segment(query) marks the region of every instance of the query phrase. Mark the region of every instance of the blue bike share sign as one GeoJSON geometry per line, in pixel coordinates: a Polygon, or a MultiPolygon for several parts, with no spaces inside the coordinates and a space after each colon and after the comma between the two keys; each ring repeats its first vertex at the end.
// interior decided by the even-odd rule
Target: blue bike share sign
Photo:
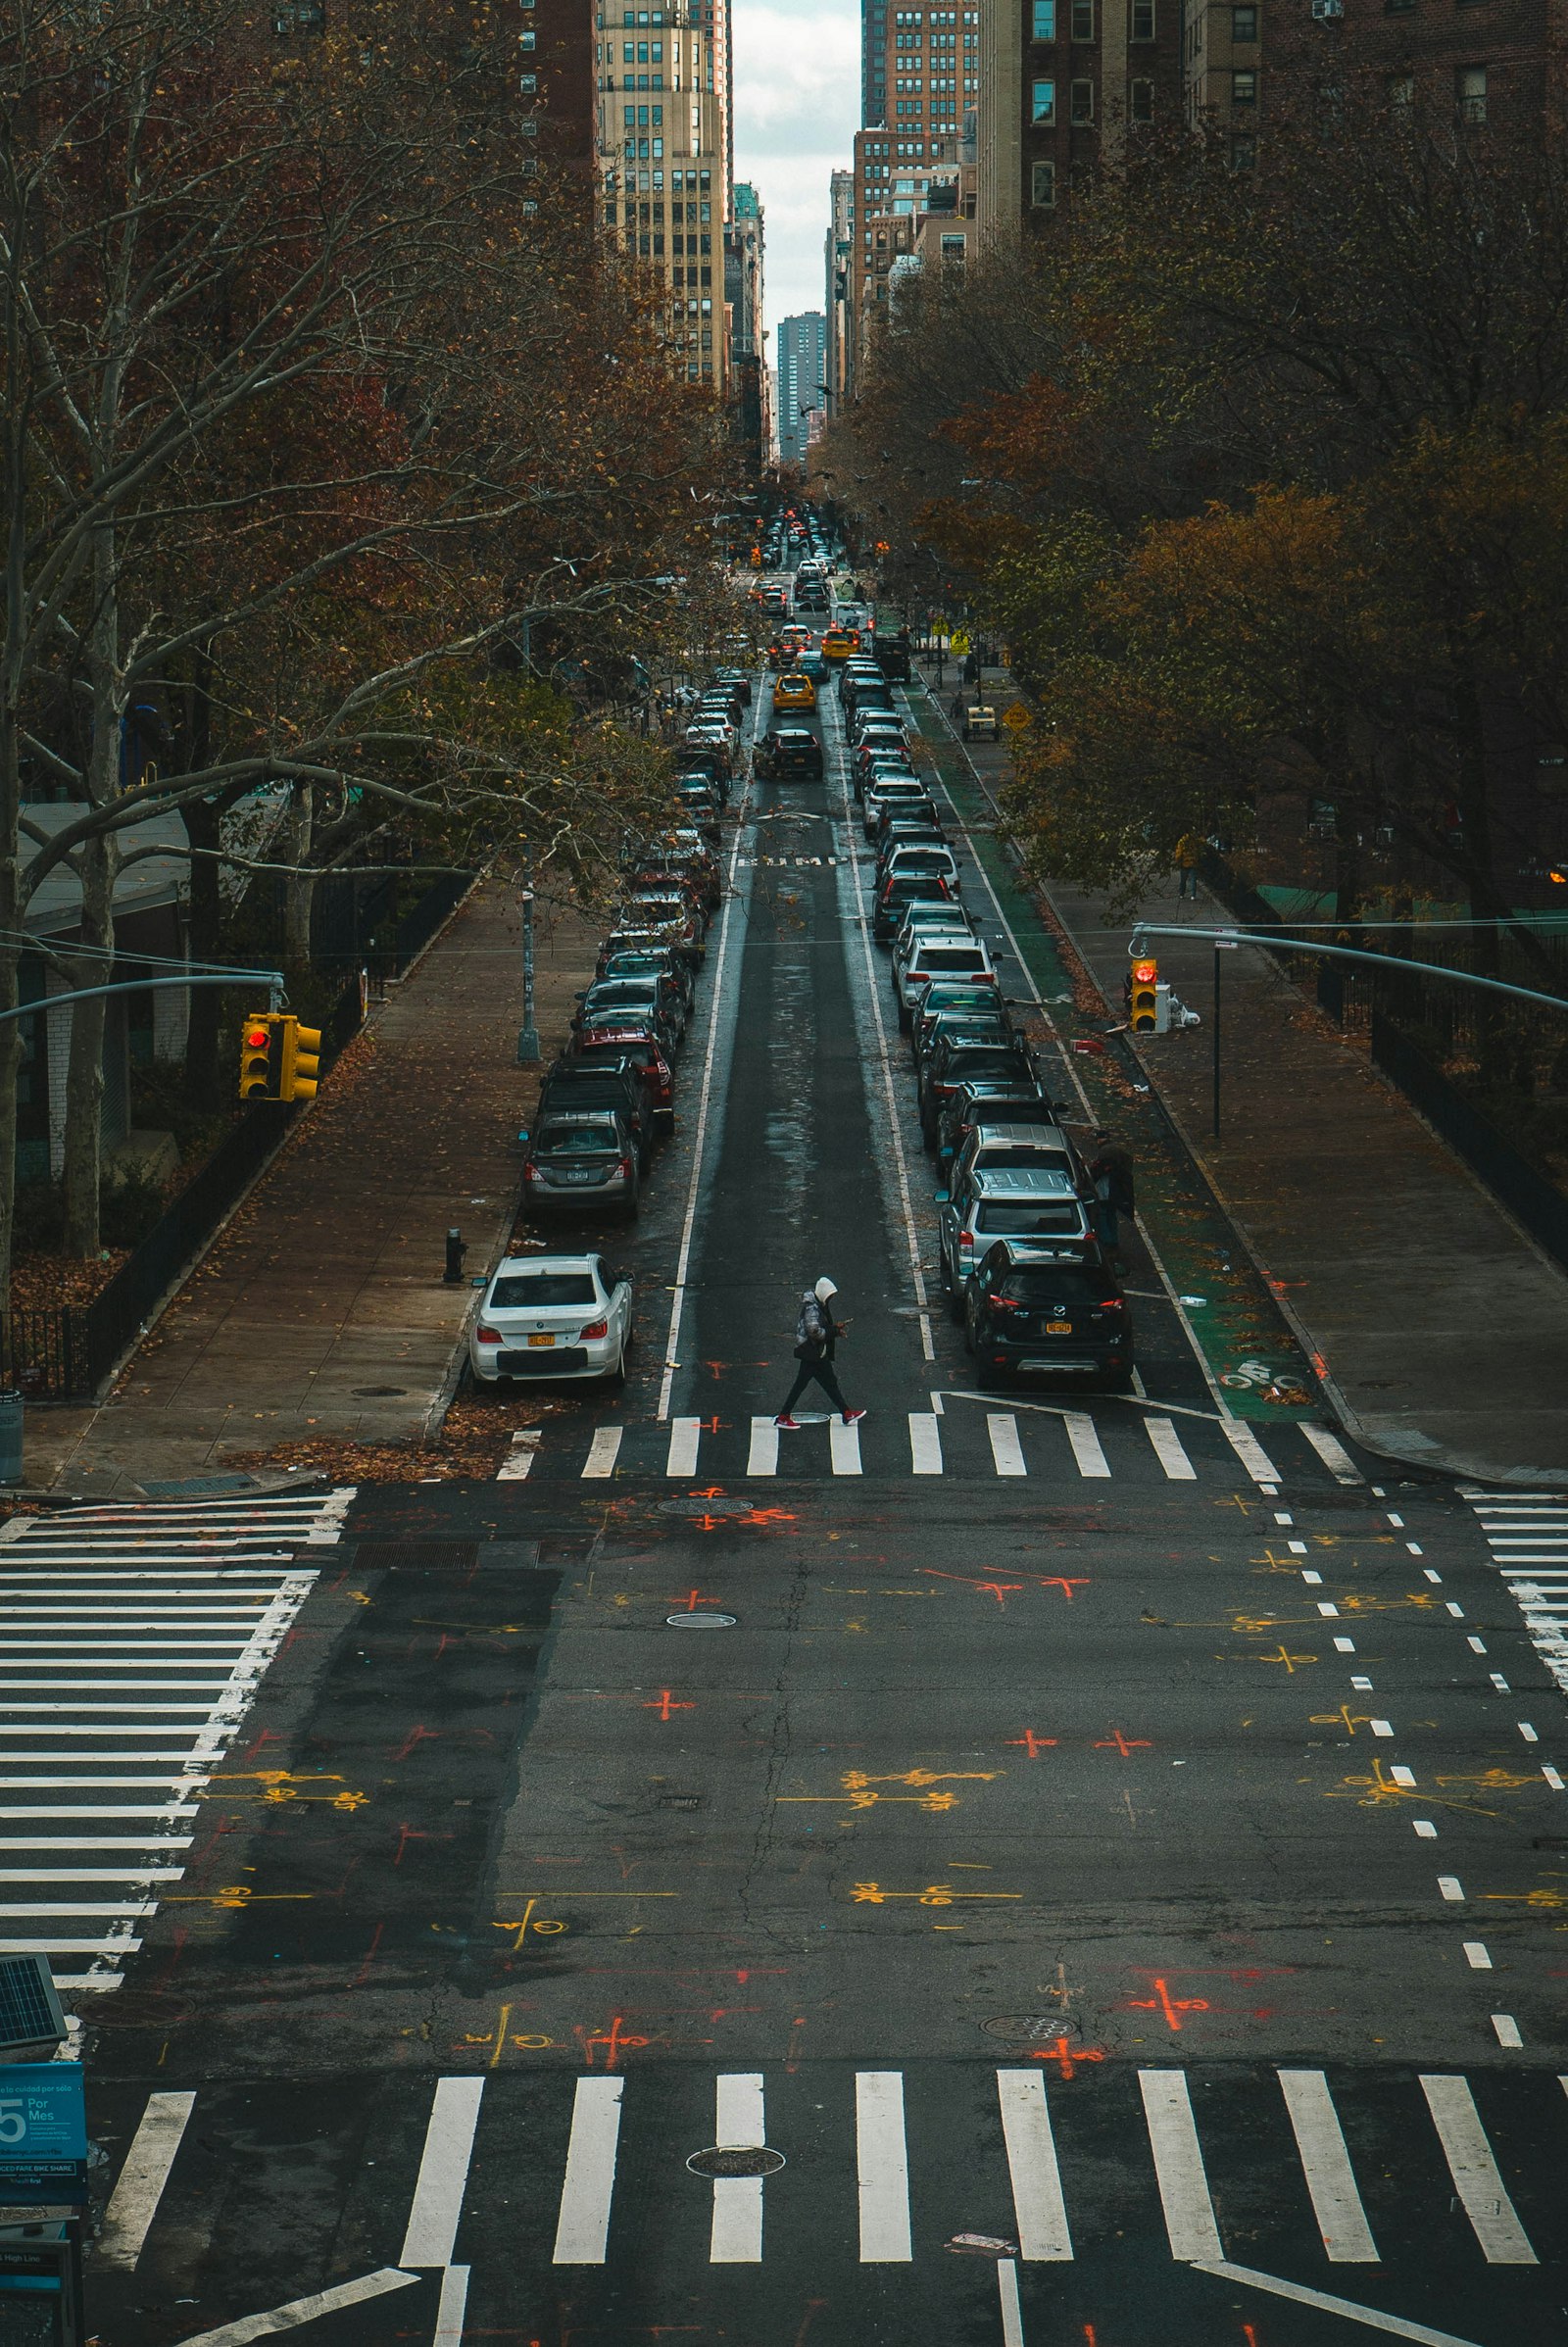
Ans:
{"type": "Polygon", "coordinates": [[[87,2145],[82,2068],[77,2062],[0,2064],[0,2202],[86,2200],[87,2145]]]}

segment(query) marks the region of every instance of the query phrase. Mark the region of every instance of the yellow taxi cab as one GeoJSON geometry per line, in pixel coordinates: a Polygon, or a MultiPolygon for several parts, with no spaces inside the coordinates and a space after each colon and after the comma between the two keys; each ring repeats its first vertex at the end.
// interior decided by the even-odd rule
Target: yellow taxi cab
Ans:
{"type": "Polygon", "coordinates": [[[831,661],[842,661],[849,659],[860,647],[860,634],[858,629],[834,627],[826,631],[822,639],[821,649],[825,658],[831,661]]]}
{"type": "Polygon", "coordinates": [[[816,706],[816,693],[812,678],[798,669],[788,669],[779,674],[773,687],[773,704],[776,710],[814,710],[816,706]]]}

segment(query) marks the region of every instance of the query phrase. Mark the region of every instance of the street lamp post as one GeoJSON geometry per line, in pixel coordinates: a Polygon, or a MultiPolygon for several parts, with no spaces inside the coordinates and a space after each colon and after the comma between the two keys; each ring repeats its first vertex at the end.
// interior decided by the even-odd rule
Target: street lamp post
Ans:
{"type": "Polygon", "coordinates": [[[1212,1137],[1216,1140],[1220,1137],[1221,1117],[1221,955],[1223,952],[1239,950],[1238,940],[1217,937],[1213,942],[1212,1051],[1212,1137]]]}
{"type": "Polygon", "coordinates": [[[530,888],[521,892],[523,990],[523,1023],[518,1033],[516,1045],[517,1065],[537,1064],[541,1057],[540,1042],[535,1022],[535,977],[533,914],[534,893],[530,888]]]}

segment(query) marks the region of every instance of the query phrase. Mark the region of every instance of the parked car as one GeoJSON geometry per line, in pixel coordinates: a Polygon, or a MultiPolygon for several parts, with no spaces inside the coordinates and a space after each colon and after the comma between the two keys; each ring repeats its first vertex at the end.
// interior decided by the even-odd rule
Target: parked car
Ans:
{"type": "Polygon", "coordinates": [[[1011,1173],[1002,1169],[975,1174],[956,1192],[937,1191],[940,1282],[956,1317],[963,1310],[963,1286],[976,1262],[999,1238],[1092,1247],[1087,1210],[1068,1176],[1011,1173]]]}
{"type": "Polygon", "coordinates": [[[688,1018],[695,994],[695,985],[689,968],[677,960],[670,951],[645,948],[609,953],[602,948],[595,975],[596,981],[640,978],[652,975],[668,979],[679,991],[688,1018]]]}
{"type": "Polygon", "coordinates": [[[654,1127],[666,1133],[674,1123],[674,1073],[656,1031],[644,1024],[627,1021],[584,1028],[575,1035],[567,1057],[589,1064],[629,1067],[639,1078],[654,1127]]]}
{"type": "Polygon", "coordinates": [[[918,942],[909,953],[894,961],[894,986],[899,1004],[901,1025],[907,1028],[915,1000],[925,985],[937,978],[997,986],[999,977],[985,942],[970,931],[931,930],[918,933],[918,942]]]}
{"type": "Polygon", "coordinates": [[[910,1040],[912,1055],[918,1063],[927,1036],[939,1018],[965,1015],[1005,1019],[1007,1008],[995,987],[959,981],[932,981],[921,990],[910,1005],[910,1040]]]}
{"type": "Polygon", "coordinates": [[[940,842],[889,841],[879,860],[878,883],[908,873],[945,879],[954,898],[961,895],[961,878],[956,860],[951,850],[940,842]]]}
{"type": "Polygon", "coordinates": [[[978,1124],[991,1121],[1021,1127],[1056,1128],[1059,1112],[1037,1079],[1020,1089],[1010,1078],[972,1078],[959,1086],[944,1106],[938,1122],[938,1157],[943,1163],[955,1161],[965,1141],[978,1124]]]}
{"type": "Polygon", "coordinates": [[[889,776],[874,783],[868,780],[862,801],[862,828],[867,841],[873,837],[883,807],[897,806],[903,813],[918,812],[924,820],[935,821],[935,807],[924,787],[917,779],[911,782],[897,776],[889,776]]]}
{"type": "Polygon", "coordinates": [[[637,1142],[627,1121],[613,1109],[586,1109],[557,1113],[535,1124],[526,1147],[522,1168],[522,1209],[534,1220],[555,1214],[615,1210],[630,1219],[637,1215],[642,1178],[637,1142]]]}
{"type": "Polygon", "coordinates": [[[667,1054],[678,1049],[684,1033],[686,1014],[684,998],[673,979],[650,973],[629,978],[601,980],[582,995],[571,1024],[574,1032],[597,1031],[625,1024],[647,1025],[667,1054]]]}
{"type": "Polygon", "coordinates": [[[1130,1307],[1123,1290],[1095,1248],[1038,1247],[1003,1241],[989,1247],[967,1281],[964,1301],[965,1346],[975,1358],[981,1385],[1017,1375],[1063,1374],[1092,1378],[1121,1392],[1131,1387],[1134,1368],[1134,1336],[1130,1307]]]}
{"type": "Polygon", "coordinates": [[[929,1151],[936,1151],[941,1110],[959,1085],[974,1076],[992,1076],[1026,1086],[1036,1072],[1025,1039],[1015,1035],[1007,1040],[953,1038],[944,1038],[926,1056],[917,1075],[917,1097],[923,1144],[929,1151]]]}
{"type": "MultiPolygon", "coordinates": [[[[580,1050],[556,1061],[547,1072],[534,1115],[534,1129],[552,1117],[594,1108],[610,1109],[621,1116],[636,1141],[640,1171],[646,1175],[652,1156],[657,1118],[651,1088],[641,1065],[624,1051],[583,1053],[580,1050]]],[[[518,1136],[525,1144],[531,1136],[526,1128],[518,1136]]]]}
{"type": "Polygon", "coordinates": [[[994,996],[990,1009],[954,1010],[942,1013],[925,1022],[914,1054],[914,1074],[918,1100],[928,1066],[953,1050],[984,1046],[1009,1050],[1017,1040],[1000,996],[994,996]]]}
{"type": "Polygon", "coordinates": [[[765,734],[757,752],[757,771],[765,779],[773,781],[800,780],[821,780],[823,776],[823,758],[821,746],[815,735],[805,727],[779,726],[765,734]]]}
{"type": "Polygon", "coordinates": [[[604,1378],[623,1382],[632,1335],[632,1287],[628,1275],[611,1269],[599,1254],[545,1254],[506,1258],[489,1280],[469,1340],[469,1363],[476,1381],[489,1386],[510,1379],[604,1378]]]}
{"type": "Polygon", "coordinates": [[[966,709],[962,724],[962,736],[964,740],[986,739],[995,742],[1000,739],[1000,723],[995,709],[991,706],[977,704],[966,709]]]}
{"type": "Polygon", "coordinates": [[[891,945],[906,908],[915,902],[952,902],[954,893],[948,882],[939,875],[928,876],[912,875],[906,877],[895,876],[885,881],[877,891],[871,932],[878,943],[891,945]]]}
{"type": "Polygon", "coordinates": [[[1047,1171],[1066,1174],[1084,1200],[1093,1200],[1093,1186],[1086,1166],[1067,1133],[1057,1126],[984,1117],[970,1127],[953,1159],[949,1185],[955,1191],[962,1187],[969,1173],[1001,1167],[1021,1172],[1047,1171]]]}
{"type": "Polygon", "coordinates": [[[915,782],[919,779],[911,766],[907,750],[890,744],[864,750],[856,757],[851,765],[852,784],[856,800],[863,807],[865,790],[874,782],[884,780],[915,782]]]}
{"type": "Polygon", "coordinates": [[[753,697],[752,679],[746,670],[738,667],[724,667],[715,672],[714,683],[726,688],[738,698],[744,707],[750,707],[753,697]]]}

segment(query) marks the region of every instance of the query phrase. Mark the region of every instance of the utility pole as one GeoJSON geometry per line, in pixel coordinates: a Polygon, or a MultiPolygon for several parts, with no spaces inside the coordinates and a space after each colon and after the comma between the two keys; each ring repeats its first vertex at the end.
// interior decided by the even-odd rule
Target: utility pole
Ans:
{"type": "Polygon", "coordinates": [[[1213,947],[1212,1053],[1212,1137],[1216,1140],[1220,1137],[1221,1121],[1221,955],[1223,952],[1239,950],[1238,940],[1216,936],[1213,947]]]}
{"type": "Polygon", "coordinates": [[[535,1022],[535,981],[533,917],[534,892],[529,888],[521,892],[523,991],[523,1023],[518,1033],[516,1047],[517,1065],[537,1064],[541,1057],[540,1042],[535,1022]]]}

